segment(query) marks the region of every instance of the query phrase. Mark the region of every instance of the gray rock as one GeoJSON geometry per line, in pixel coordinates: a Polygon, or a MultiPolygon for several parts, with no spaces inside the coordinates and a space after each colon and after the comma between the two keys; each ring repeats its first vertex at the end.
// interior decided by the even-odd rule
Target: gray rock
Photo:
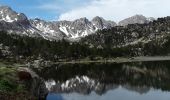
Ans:
{"type": "Polygon", "coordinates": [[[127,18],[119,22],[118,25],[123,26],[125,26],[129,24],[137,24],[135,23],[142,24],[147,23],[154,20],[155,19],[151,17],[149,18],[148,18],[142,15],[134,15],[134,16],[127,18]]]}
{"type": "Polygon", "coordinates": [[[104,18],[97,16],[93,18],[92,21],[93,25],[98,29],[104,29],[107,28],[105,29],[110,28],[116,26],[116,23],[112,21],[106,21],[104,18]]]}

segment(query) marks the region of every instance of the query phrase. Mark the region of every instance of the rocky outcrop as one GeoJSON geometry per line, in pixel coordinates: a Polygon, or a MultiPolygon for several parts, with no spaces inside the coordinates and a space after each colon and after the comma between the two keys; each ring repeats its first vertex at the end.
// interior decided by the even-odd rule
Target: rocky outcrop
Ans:
{"type": "Polygon", "coordinates": [[[45,84],[43,79],[39,77],[36,73],[31,70],[27,68],[20,67],[19,69],[18,67],[18,76],[20,80],[21,81],[25,84],[27,89],[29,90],[30,94],[34,95],[34,96],[39,98],[39,100],[45,100],[46,97],[48,93],[48,91],[45,84]]]}

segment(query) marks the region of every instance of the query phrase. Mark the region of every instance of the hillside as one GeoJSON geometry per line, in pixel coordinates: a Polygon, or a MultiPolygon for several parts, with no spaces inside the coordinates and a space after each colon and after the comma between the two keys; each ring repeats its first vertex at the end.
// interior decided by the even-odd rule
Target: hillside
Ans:
{"type": "Polygon", "coordinates": [[[158,18],[158,20],[156,20],[147,24],[130,24],[124,27],[122,26],[117,26],[113,27],[110,29],[105,29],[98,31],[94,34],[87,36],[83,38],[78,42],[71,42],[67,40],[63,39],[59,41],[50,41],[45,39],[41,37],[35,37],[21,36],[14,33],[12,34],[8,34],[7,32],[3,31],[0,32],[0,56],[3,60],[5,58],[14,60],[19,61],[31,61],[37,59],[41,59],[53,61],[68,60],[72,60],[83,59],[87,58],[93,60],[91,59],[102,57],[102,58],[121,57],[147,56],[156,56],[169,55],[170,51],[170,17],[166,17],[164,18],[158,18]]]}

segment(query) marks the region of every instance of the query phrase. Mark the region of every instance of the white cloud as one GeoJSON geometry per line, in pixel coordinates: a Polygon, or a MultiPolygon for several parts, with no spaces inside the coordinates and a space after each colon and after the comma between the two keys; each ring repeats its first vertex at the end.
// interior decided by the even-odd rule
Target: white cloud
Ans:
{"type": "Polygon", "coordinates": [[[159,17],[166,16],[170,15],[170,5],[169,7],[170,1],[168,0],[92,0],[88,5],[76,8],[74,8],[64,13],[59,16],[59,20],[74,20],[81,17],[86,17],[89,19],[91,19],[96,16],[100,16],[106,18],[104,19],[119,21],[127,17],[137,14],[142,14],[149,17],[159,17]]]}

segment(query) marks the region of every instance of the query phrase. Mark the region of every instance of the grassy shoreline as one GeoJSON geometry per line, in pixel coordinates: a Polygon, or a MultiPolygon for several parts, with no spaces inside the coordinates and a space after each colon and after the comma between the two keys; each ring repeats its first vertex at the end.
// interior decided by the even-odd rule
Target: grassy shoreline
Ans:
{"type": "Polygon", "coordinates": [[[25,84],[24,83],[19,81],[18,72],[18,70],[19,64],[9,62],[5,61],[0,61],[0,98],[3,100],[35,100],[35,99],[29,92],[26,88],[25,84]]]}

